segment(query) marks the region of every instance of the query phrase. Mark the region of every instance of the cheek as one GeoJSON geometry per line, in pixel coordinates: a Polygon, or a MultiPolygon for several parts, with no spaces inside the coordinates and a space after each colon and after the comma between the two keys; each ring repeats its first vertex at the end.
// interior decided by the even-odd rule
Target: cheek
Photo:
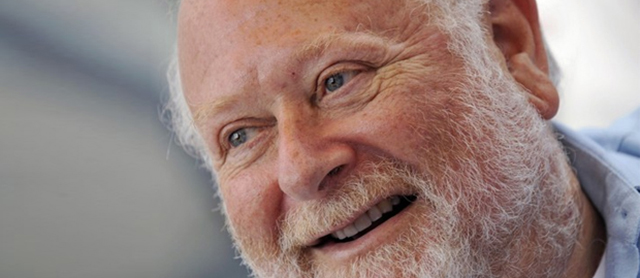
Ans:
{"type": "Polygon", "coordinates": [[[391,75],[381,82],[380,91],[383,92],[372,109],[371,115],[379,114],[374,122],[382,123],[376,127],[379,140],[384,140],[381,144],[398,159],[404,160],[416,166],[437,165],[443,161],[443,156],[455,152],[456,147],[452,142],[452,136],[455,123],[460,121],[457,115],[462,109],[461,105],[456,100],[455,80],[445,80],[442,73],[432,75],[442,77],[436,81],[427,74],[413,74],[409,72],[402,72],[401,74],[391,75]]]}
{"type": "Polygon", "coordinates": [[[273,180],[268,174],[256,171],[246,170],[242,174],[235,176],[232,180],[226,181],[221,179],[220,184],[220,188],[224,204],[225,211],[228,218],[235,237],[240,238],[260,238],[264,239],[272,234],[269,232],[275,232],[278,216],[280,212],[280,205],[282,196],[275,182],[268,182],[273,180]]]}

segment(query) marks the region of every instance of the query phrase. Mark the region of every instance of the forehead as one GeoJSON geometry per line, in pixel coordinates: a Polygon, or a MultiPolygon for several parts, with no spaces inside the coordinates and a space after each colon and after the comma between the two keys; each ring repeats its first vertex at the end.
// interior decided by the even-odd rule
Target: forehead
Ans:
{"type": "Polygon", "coordinates": [[[194,39],[202,42],[203,37],[219,39],[220,46],[227,45],[236,45],[248,42],[253,42],[257,44],[267,43],[277,35],[292,35],[305,29],[321,27],[347,28],[356,26],[360,28],[375,28],[375,25],[386,25],[383,21],[390,19],[394,12],[405,6],[403,0],[351,1],[340,0],[326,1],[302,0],[241,0],[237,1],[211,0],[184,0],[181,6],[179,23],[181,43],[189,43],[194,39]],[[373,17],[377,15],[386,15],[383,17],[373,17]]]}
{"type": "Polygon", "coordinates": [[[179,22],[179,52],[182,78],[186,93],[202,91],[203,80],[214,73],[223,72],[234,74],[250,74],[246,70],[258,61],[266,61],[260,63],[267,65],[267,61],[292,54],[290,47],[312,43],[316,38],[334,33],[361,31],[390,34],[396,36],[406,30],[412,10],[407,8],[406,1],[398,0],[356,1],[341,1],[243,0],[235,1],[185,0],[181,6],[179,22]]]}

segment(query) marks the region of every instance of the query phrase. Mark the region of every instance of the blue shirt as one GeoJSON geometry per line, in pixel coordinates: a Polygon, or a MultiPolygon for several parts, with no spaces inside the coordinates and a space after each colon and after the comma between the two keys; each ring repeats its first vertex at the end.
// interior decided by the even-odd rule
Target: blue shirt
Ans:
{"type": "Polygon", "coordinates": [[[605,255],[606,277],[640,278],[640,245],[639,241],[640,233],[640,108],[630,115],[615,122],[611,127],[604,129],[593,129],[576,132],[560,124],[554,124],[584,191],[605,221],[608,239],[606,244],[605,255]]]}

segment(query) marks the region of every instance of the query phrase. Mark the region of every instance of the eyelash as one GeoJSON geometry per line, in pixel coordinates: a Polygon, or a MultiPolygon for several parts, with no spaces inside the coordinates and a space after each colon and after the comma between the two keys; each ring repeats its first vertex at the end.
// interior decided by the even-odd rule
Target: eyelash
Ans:
{"type": "Polygon", "coordinates": [[[245,120],[241,120],[224,128],[220,134],[220,142],[221,150],[225,153],[231,150],[243,148],[249,148],[253,147],[255,143],[262,139],[263,134],[263,130],[271,125],[272,120],[247,119],[245,120]],[[235,133],[240,131],[245,130],[246,141],[236,146],[233,146],[230,141],[231,136],[235,133]]]}
{"type": "Polygon", "coordinates": [[[317,94],[316,99],[321,99],[325,96],[329,94],[334,94],[340,91],[348,85],[355,78],[366,69],[361,65],[354,65],[348,66],[342,66],[334,70],[329,71],[328,74],[321,74],[316,86],[317,86],[318,96],[317,94]],[[344,82],[342,86],[334,91],[329,92],[325,84],[328,79],[340,73],[346,74],[347,73],[352,73],[349,79],[344,82]]]}

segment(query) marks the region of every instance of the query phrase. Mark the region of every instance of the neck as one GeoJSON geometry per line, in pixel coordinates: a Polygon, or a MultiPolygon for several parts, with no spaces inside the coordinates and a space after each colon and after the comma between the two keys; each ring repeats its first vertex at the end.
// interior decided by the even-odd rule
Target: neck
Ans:
{"type": "Polygon", "coordinates": [[[596,271],[605,249],[606,241],[606,230],[604,222],[602,218],[586,195],[581,189],[578,181],[576,177],[572,175],[572,186],[575,191],[574,195],[577,200],[580,209],[582,221],[582,227],[572,254],[569,260],[568,268],[565,273],[565,277],[592,277],[596,271]]]}

